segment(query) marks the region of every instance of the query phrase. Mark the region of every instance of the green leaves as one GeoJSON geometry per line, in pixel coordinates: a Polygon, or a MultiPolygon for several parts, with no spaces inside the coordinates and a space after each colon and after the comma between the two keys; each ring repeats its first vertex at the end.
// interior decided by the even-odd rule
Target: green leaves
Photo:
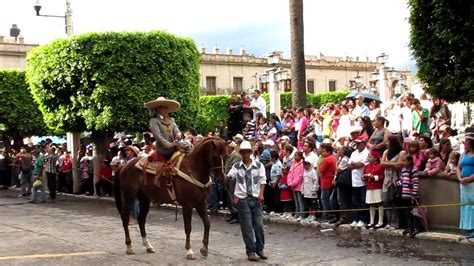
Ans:
{"type": "Polygon", "coordinates": [[[168,33],[157,31],[151,32],[123,32],[89,33],[66,39],[56,40],[47,45],[38,47],[29,53],[27,60],[28,80],[35,98],[39,103],[47,124],[51,129],[67,131],[148,131],[148,112],[143,104],[160,96],[178,100],[183,107],[174,115],[181,127],[194,122],[198,110],[199,84],[199,54],[192,39],[178,37],[168,33]]]}
{"type": "Polygon", "coordinates": [[[420,80],[428,85],[426,89],[429,94],[443,98],[451,102],[459,101],[468,102],[474,101],[474,61],[472,60],[474,51],[473,42],[474,22],[472,16],[474,12],[474,2],[469,0],[409,0],[410,12],[410,47],[419,69],[417,75],[420,80]]]}
{"type": "Polygon", "coordinates": [[[25,74],[23,71],[13,70],[0,70],[0,124],[3,124],[4,130],[4,136],[13,137],[37,135],[42,135],[46,133],[46,128],[38,105],[34,100],[31,94],[25,79],[25,74]]]}

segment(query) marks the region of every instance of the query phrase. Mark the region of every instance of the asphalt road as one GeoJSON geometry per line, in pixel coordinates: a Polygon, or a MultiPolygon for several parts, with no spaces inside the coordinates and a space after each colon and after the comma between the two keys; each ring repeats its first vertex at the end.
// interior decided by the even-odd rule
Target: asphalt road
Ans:
{"type": "MultiPolygon", "coordinates": [[[[203,229],[200,219],[197,215],[193,215],[192,247],[197,256],[197,261],[187,261],[185,258],[183,221],[180,215],[177,222],[174,221],[174,212],[166,209],[153,208],[148,217],[148,236],[157,253],[148,255],[141,243],[141,239],[137,225],[130,228],[136,255],[125,255],[124,235],[119,217],[113,203],[105,201],[60,197],[57,203],[33,204],[26,204],[24,199],[11,198],[11,192],[0,192],[0,265],[22,265],[26,264],[41,265],[152,265],[195,263],[204,264],[247,264],[243,242],[238,225],[230,225],[225,222],[224,217],[213,216],[212,220],[208,259],[199,255],[203,229]]],[[[331,232],[322,233],[316,228],[266,223],[266,252],[270,259],[264,263],[275,264],[378,264],[394,265],[407,264],[474,264],[474,254],[471,246],[458,244],[397,237],[375,237],[371,235],[350,232],[338,234],[331,232]]]]}

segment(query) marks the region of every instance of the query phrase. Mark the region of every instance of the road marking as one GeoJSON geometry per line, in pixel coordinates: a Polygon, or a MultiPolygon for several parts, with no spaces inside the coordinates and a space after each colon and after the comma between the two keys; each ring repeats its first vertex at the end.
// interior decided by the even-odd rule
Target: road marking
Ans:
{"type": "Polygon", "coordinates": [[[70,256],[83,256],[102,255],[107,253],[105,252],[80,252],[76,253],[72,253],[46,254],[38,254],[26,255],[10,256],[6,256],[0,257],[0,261],[3,260],[25,259],[48,258],[68,257],[70,256]]]}

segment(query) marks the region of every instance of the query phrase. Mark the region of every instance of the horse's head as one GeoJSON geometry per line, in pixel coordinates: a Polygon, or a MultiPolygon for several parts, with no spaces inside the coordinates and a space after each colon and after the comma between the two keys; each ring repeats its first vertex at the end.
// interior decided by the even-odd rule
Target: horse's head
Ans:
{"type": "Polygon", "coordinates": [[[195,163],[198,164],[209,167],[207,170],[213,172],[215,176],[216,180],[223,182],[225,174],[224,171],[225,165],[228,155],[227,147],[227,143],[221,139],[213,137],[209,137],[202,140],[194,149],[193,153],[197,159],[195,163]]]}

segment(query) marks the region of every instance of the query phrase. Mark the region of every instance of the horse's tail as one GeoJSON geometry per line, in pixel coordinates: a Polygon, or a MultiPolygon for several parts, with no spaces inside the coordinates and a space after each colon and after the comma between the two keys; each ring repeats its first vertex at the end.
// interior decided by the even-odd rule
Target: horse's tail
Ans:
{"type": "Polygon", "coordinates": [[[114,183],[114,194],[115,202],[117,209],[120,215],[122,213],[123,203],[122,198],[122,194],[120,180],[120,173],[122,169],[122,166],[120,166],[115,170],[114,183]]]}

